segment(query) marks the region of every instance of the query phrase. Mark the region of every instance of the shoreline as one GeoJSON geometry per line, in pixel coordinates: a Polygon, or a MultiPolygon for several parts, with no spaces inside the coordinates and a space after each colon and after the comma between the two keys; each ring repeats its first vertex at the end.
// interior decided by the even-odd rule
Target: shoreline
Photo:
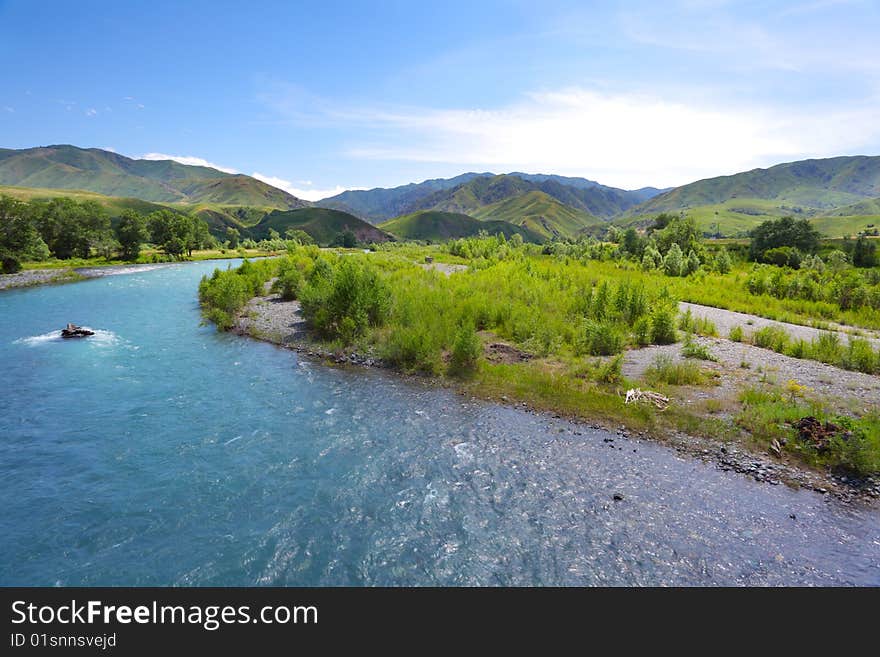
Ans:
{"type": "Polygon", "coordinates": [[[0,274],[0,291],[40,286],[71,283],[108,276],[145,271],[171,265],[204,262],[214,260],[231,260],[243,258],[254,260],[258,259],[276,257],[277,253],[248,254],[244,256],[237,254],[213,255],[209,257],[195,257],[191,259],[150,263],[122,263],[100,264],[27,269],[11,274],[0,274]]]}
{"type": "Polygon", "coordinates": [[[792,459],[782,460],[757,449],[745,440],[726,440],[715,437],[690,434],[671,427],[662,427],[652,430],[628,427],[625,418],[599,420],[575,413],[558,412],[525,399],[514,399],[512,393],[495,394],[480,389],[478,384],[439,377],[418,376],[394,370],[372,355],[353,353],[334,352],[309,337],[297,301],[282,301],[277,294],[253,297],[236,317],[230,332],[237,335],[266,342],[332,366],[377,368],[407,380],[415,380],[422,384],[440,386],[472,399],[514,407],[527,412],[570,421],[588,428],[602,430],[610,434],[603,441],[614,449],[614,437],[660,442],[682,454],[713,464],[722,472],[732,471],[769,485],[785,485],[797,489],[807,489],[845,503],[865,504],[877,508],[880,504],[880,480],[874,478],[865,486],[859,486],[859,479],[810,468],[792,459]]]}

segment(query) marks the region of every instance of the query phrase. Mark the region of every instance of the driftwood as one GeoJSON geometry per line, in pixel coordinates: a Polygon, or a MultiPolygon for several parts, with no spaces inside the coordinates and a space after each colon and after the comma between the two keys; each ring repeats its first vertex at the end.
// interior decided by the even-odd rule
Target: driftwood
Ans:
{"type": "Polygon", "coordinates": [[[638,388],[627,390],[625,402],[627,404],[632,402],[647,401],[651,403],[660,410],[665,410],[669,404],[669,398],[654,391],[644,391],[638,388]]]}

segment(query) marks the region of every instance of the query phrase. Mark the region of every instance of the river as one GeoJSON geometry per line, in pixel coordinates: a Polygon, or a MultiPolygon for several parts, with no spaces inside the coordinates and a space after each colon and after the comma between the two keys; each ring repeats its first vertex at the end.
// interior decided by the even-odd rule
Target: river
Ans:
{"type": "Polygon", "coordinates": [[[201,326],[195,288],[201,276],[229,261],[179,264],[70,284],[0,292],[0,507],[0,585],[790,585],[801,584],[880,585],[880,511],[840,503],[816,493],[765,484],[678,454],[664,445],[620,437],[553,418],[461,397],[452,392],[378,371],[327,367],[280,348],[201,326]],[[60,340],[56,331],[69,320],[97,330],[86,340],[60,340]]]}

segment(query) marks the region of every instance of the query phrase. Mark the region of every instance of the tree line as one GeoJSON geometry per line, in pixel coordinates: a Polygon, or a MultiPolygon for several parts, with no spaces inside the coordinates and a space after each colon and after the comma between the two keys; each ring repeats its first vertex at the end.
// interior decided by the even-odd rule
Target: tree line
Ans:
{"type": "Polygon", "coordinates": [[[79,201],[70,198],[62,197],[46,201],[24,201],[0,194],[0,263],[5,274],[20,270],[22,262],[45,260],[52,257],[62,260],[100,256],[109,259],[115,256],[125,260],[137,260],[144,244],[150,243],[158,247],[169,257],[179,258],[198,249],[211,248],[217,244],[205,221],[199,218],[165,209],[144,215],[132,210],[123,211],[114,226],[106,209],[93,200],[79,201]]]}

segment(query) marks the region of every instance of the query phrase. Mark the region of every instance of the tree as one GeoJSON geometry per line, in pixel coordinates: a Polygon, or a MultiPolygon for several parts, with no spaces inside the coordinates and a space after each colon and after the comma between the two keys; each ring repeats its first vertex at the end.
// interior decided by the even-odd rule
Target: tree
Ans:
{"type": "Polygon", "coordinates": [[[38,230],[54,256],[60,259],[68,259],[76,255],[83,258],[89,258],[92,245],[106,239],[110,231],[110,220],[103,208],[97,202],[89,201],[79,203],[69,198],[55,198],[38,208],[37,222],[38,230]]]}
{"type": "Polygon", "coordinates": [[[21,268],[20,261],[25,260],[42,260],[49,256],[48,248],[37,230],[35,213],[31,205],[8,196],[0,195],[0,257],[4,273],[13,273],[21,268]]]}
{"type": "Polygon", "coordinates": [[[750,233],[751,240],[749,252],[750,260],[761,261],[768,250],[781,247],[790,247],[796,249],[802,253],[814,254],[818,247],[820,235],[807,219],[795,219],[789,216],[774,220],[768,220],[753,229],[750,233]]]}
{"type": "Polygon", "coordinates": [[[286,239],[297,242],[301,245],[309,245],[315,243],[313,238],[303,230],[290,227],[285,232],[286,239]]]}
{"type": "Polygon", "coordinates": [[[694,250],[689,250],[687,258],[685,262],[685,275],[689,275],[696,272],[700,267],[701,263],[699,258],[694,250]]]}
{"type": "Polygon", "coordinates": [[[196,216],[191,216],[187,245],[188,256],[192,255],[193,250],[205,249],[210,247],[215,244],[215,240],[211,234],[207,223],[202,219],[196,216]]]}
{"type": "Polygon", "coordinates": [[[613,225],[610,225],[606,232],[606,241],[614,243],[619,243],[621,239],[621,234],[620,229],[613,225]]]}
{"type": "Polygon", "coordinates": [[[683,254],[693,251],[699,254],[703,249],[701,240],[702,234],[692,217],[678,217],[673,219],[660,231],[654,234],[658,249],[662,254],[666,254],[673,244],[678,244],[683,254]]]}
{"type": "Polygon", "coordinates": [[[204,223],[202,220],[168,210],[161,210],[150,214],[148,218],[149,227],[153,243],[159,246],[168,255],[175,257],[180,257],[186,252],[191,253],[194,248],[198,248],[199,241],[206,230],[198,228],[200,234],[196,235],[196,222],[204,223]]]}
{"type": "Polygon", "coordinates": [[[673,242],[663,261],[663,265],[666,275],[671,276],[681,276],[684,270],[684,259],[682,251],[678,243],[673,242]]]}
{"type": "Polygon", "coordinates": [[[724,274],[729,273],[732,267],[731,259],[726,249],[722,247],[718,252],[715,259],[715,267],[718,273],[724,274]]]}
{"type": "Polygon", "coordinates": [[[238,246],[240,238],[240,232],[232,226],[226,228],[226,236],[229,243],[229,249],[236,249],[238,246]]]}
{"type": "Polygon", "coordinates": [[[637,258],[641,257],[644,250],[644,241],[638,234],[635,228],[630,227],[624,232],[622,244],[625,250],[632,256],[637,258]]]}
{"type": "Polygon", "coordinates": [[[140,253],[142,243],[149,239],[149,233],[147,229],[146,221],[143,216],[138,213],[131,210],[125,210],[120,217],[115,230],[116,234],[116,238],[120,244],[122,258],[128,260],[136,260],[140,253]]]}
{"type": "Polygon", "coordinates": [[[345,248],[355,248],[357,245],[357,238],[353,231],[349,228],[346,228],[337,238],[336,242],[340,245],[345,248]]]}
{"type": "Polygon", "coordinates": [[[853,247],[852,262],[855,267],[866,268],[874,267],[877,263],[876,250],[876,244],[863,235],[860,235],[856,240],[853,247]]]}

